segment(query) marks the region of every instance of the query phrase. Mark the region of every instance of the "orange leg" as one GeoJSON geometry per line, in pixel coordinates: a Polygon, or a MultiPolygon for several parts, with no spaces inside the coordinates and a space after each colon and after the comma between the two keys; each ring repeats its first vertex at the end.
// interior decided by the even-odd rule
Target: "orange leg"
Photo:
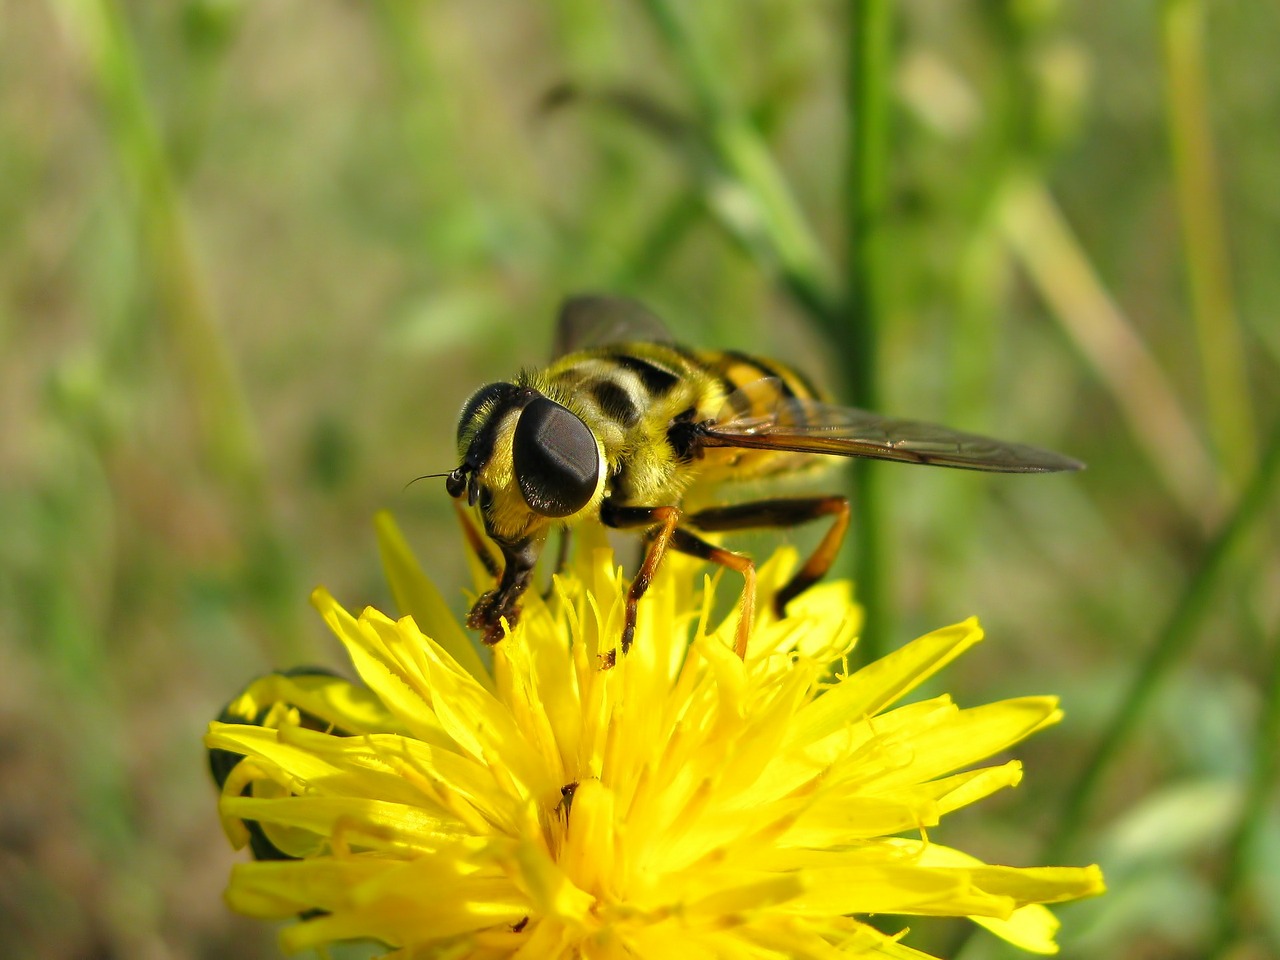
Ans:
{"type": "Polygon", "coordinates": [[[607,503],[600,515],[606,525],[618,528],[649,527],[644,558],[628,593],[620,648],[625,656],[634,639],[638,602],[648,588],[668,548],[726,566],[743,574],[745,580],[741,616],[735,639],[735,649],[744,659],[755,607],[755,569],[750,559],[706,542],[688,530],[677,526],[683,514],[676,506],[646,507],[609,507],[607,503]]]}
{"type": "Polygon", "coordinates": [[[766,527],[792,527],[826,516],[834,516],[834,521],[813,553],[774,598],[775,613],[781,617],[790,601],[824,576],[831,566],[847,531],[850,520],[850,508],[847,498],[840,496],[770,499],[699,511],[686,517],[689,524],[704,531],[727,531],[766,527]]]}
{"type": "Polygon", "coordinates": [[[621,529],[644,527],[649,528],[646,537],[647,543],[644,558],[627,594],[620,648],[623,654],[627,653],[634,639],[638,602],[648,588],[665,554],[681,516],[681,510],[675,506],[642,507],[611,506],[607,500],[601,511],[601,520],[605,525],[621,529]]]}
{"type": "Polygon", "coordinates": [[[742,594],[741,612],[735,636],[735,651],[744,661],[754,617],[756,592],[756,574],[753,562],[744,555],[732,552],[705,541],[684,528],[677,528],[674,533],[671,545],[672,549],[727,567],[743,574],[745,583],[742,594]]]}

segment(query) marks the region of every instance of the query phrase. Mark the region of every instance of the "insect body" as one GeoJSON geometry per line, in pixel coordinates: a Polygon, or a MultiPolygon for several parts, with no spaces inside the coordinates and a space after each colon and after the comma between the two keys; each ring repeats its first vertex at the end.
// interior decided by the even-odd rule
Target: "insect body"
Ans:
{"type": "Polygon", "coordinates": [[[834,405],[825,400],[805,377],[775,361],[728,351],[693,350],[663,341],[660,326],[638,303],[599,296],[570,299],[562,311],[560,342],[567,345],[607,330],[604,342],[562,356],[545,369],[481,388],[464,405],[457,430],[461,464],[446,476],[447,492],[479,507],[486,534],[498,545],[505,563],[496,587],[478,599],[467,620],[491,644],[503,638],[502,618],[513,625],[549,528],[593,517],[609,527],[643,530],[647,549],[628,594],[620,647],[625,655],[634,637],[637,605],[669,548],[741,571],[746,581],[735,648],[743,656],[755,607],[754,568],[749,558],[710,543],[695,533],[796,525],[826,516],[833,522],[817,548],[774,599],[778,611],[828,571],[849,524],[849,502],[841,495],[770,499],[685,513],[679,507],[690,485],[757,478],[797,470],[816,462],[815,454],[885,459],[998,472],[1043,472],[1080,469],[1079,462],[1052,452],[834,405]]]}

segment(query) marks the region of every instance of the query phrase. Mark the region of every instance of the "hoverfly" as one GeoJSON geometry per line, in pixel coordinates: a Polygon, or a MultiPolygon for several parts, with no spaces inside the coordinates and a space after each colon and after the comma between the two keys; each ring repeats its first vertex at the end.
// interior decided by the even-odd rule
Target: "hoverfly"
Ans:
{"type": "Polygon", "coordinates": [[[802,374],[776,361],[729,351],[693,350],[671,342],[659,320],[634,300],[584,295],[568,300],[560,311],[557,346],[562,355],[545,368],[482,387],[463,406],[456,431],[461,464],[445,476],[448,494],[478,507],[486,535],[498,546],[504,563],[495,588],[478,597],[466,621],[491,645],[504,637],[503,620],[513,626],[549,529],[590,518],[612,528],[642,531],[645,545],[643,559],[629,589],[619,647],[625,655],[634,637],[638,605],[668,549],[690,554],[740,572],[745,580],[735,648],[744,657],[756,600],[752,559],[708,542],[696,533],[795,526],[826,517],[832,522],[817,547],[775,598],[776,612],[828,572],[851,519],[848,499],[838,495],[766,499],[686,513],[679,506],[689,485],[758,478],[795,471],[818,461],[816,455],[871,458],[995,472],[1034,473],[1081,469],[1080,462],[1054,452],[832,404],[802,374]]]}

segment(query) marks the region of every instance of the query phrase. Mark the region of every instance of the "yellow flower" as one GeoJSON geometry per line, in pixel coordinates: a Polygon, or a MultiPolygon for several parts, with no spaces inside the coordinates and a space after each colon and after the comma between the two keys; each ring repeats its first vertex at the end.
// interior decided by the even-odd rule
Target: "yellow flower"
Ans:
{"type": "Polygon", "coordinates": [[[851,649],[861,616],[845,584],[820,584],[792,603],[788,617],[773,619],[768,599],[795,560],[790,550],[773,557],[759,573],[762,600],[745,663],[732,653],[735,614],[713,627],[713,588],[691,561],[670,557],[642,603],[635,646],[612,670],[600,665],[620,630],[625,585],[606,546],[585,549],[545,603],[531,590],[515,633],[493,648],[493,669],[486,668],[385,517],[379,535],[397,603],[410,615],[395,621],[370,608],[355,619],[321,589],[312,600],[348,650],[363,687],[315,671],[264,678],[233,703],[205,738],[223,786],[220,813],[233,844],[251,843],[259,860],[235,866],[226,898],[235,910],[263,918],[305,917],[280,934],[288,952],[351,938],[384,942],[394,957],[773,958],[867,955],[900,958],[925,956],[856,918],[871,914],[968,916],[1028,951],[1054,953],[1056,921],[1042,905],[1101,892],[1099,868],[1018,868],[988,865],[936,842],[926,832],[945,814],[1019,781],[1017,761],[967,769],[1060,718],[1055,698],[1033,696],[963,710],[945,696],[892,706],[982,637],[975,620],[933,632],[853,674],[830,676],[827,667],[851,649]]]}

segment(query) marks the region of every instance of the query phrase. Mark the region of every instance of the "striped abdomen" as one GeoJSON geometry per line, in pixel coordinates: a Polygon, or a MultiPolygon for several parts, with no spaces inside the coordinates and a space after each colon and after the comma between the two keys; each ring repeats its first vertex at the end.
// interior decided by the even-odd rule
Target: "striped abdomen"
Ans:
{"type": "MultiPolygon", "coordinates": [[[[699,351],[696,356],[716,379],[722,394],[714,410],[709,412],[707,418],[723,422],[728,419],[767,415],[777,398],[796,398],[804,400],[826,400],[825,395],[803,374],[777,361],[733,351],[699,351]],[[758,389],[760,380],[770,380],[772,385],[765,389],[758,389]]],[[[720,447],[705,451],[701,476],[708,481],[745,480],[794,471],[815,465],[821,461],[809,455],[758,449],[751,450],[720,447]]],[[[794,418],[802,415],[797,408],[788,414],[794,418]]]]}

